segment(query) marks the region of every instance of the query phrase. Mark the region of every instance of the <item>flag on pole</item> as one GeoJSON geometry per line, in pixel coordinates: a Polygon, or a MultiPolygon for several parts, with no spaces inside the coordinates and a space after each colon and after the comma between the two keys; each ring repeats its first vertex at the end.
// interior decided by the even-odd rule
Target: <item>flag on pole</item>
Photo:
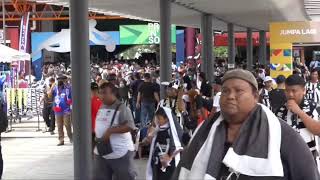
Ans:
{"type": "MultiPolygon", "coordinates": [[[[27,41],[28,37],[29,19],[30,12],[28,12],[24,14],[21,20],[20,31],[19,49],[19,51],[26,53],[27,51],[27,41]]],[[[22,66],[21,63],[22,62],[18,62],[18,73],[22,71],[24,72],[25,70],[25,64],[24,61],[22,66]]]]}

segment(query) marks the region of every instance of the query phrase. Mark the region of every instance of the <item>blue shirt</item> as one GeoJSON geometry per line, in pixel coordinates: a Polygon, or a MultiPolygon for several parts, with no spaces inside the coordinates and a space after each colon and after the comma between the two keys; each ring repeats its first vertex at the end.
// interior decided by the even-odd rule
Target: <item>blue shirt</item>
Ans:
{"type": "Polygon", "coordinates": [[[71,90],[71,89],[72,88],[68,87],[59,88],[56,86],[53,91],[54,103],[54,108],[59,107],[61,108],[61,110],[60,112],[56,112],[55,110],[55,115],[59,115],[70,114],[71,110],[70,106],[72,101],[71,90]]]}

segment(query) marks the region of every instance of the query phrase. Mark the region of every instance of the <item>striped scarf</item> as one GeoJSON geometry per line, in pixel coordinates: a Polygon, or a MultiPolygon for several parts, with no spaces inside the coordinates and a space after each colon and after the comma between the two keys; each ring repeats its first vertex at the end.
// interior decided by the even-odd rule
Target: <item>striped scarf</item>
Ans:
{"type": "Polygon", "coordinates": [[[177,110],[177,98],[172,99],[168,98],[161,100],[159,104],[160,107],[167,107],[172,109],[172,113],[175,115],[176,115],[180,112],[177,110]]]}
{"type": "MultiPolygon", "coordinates": [[[[276,113],[276,116],[287,122],[287,124],[291,126],[296,132],[298,132],[307,144],[315,159],[319,168],[320,165],[319,156],[319,144],[318,139],[319,138],[314,135],[308,130],[303,122],[298,116],[287,109],[287,105],[286,104],[280,108],[276,113]]],[[[300,105],[300,107],[304,112],[315,120],[318,120],[319,113],[317,109],[316,110],[317,105],[316,103],[308,100],[309,99],[304,99],[300,105]]]]}
{"type": "Polygon", "coordinates": [[[261,94],[260,92],[261,103],[267,107],[271,110],[272,109],[270,101],[269,91],[266,89],[262,89],[261,94]]]}
{"type": "Polygon", "coordinates": [[[320,84],[319,82],[315,83],[308,82],[306,85],[306,99],[313,101],[318,104],[320,103],[320,84]]]}

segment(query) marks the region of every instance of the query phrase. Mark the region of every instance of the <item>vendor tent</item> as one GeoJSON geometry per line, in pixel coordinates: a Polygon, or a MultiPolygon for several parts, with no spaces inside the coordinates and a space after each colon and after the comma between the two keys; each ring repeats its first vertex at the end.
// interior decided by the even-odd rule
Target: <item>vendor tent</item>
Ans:
{"type": "Polygon", "coordinates": [[[5,63],[10,63],[14,61],[21,61],[30,60],[30,54],[21,52],[17,50],[4,45],[0,44],[0,62],[5,63]]]}

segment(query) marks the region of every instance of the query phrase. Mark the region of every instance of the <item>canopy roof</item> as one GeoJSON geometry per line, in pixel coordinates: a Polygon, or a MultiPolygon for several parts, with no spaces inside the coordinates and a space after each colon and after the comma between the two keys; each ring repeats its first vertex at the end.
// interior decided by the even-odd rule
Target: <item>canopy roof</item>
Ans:
{"type": "MultiPolygon", "coordinates": [[[[200,27],[201,17],[201,12],[211,14],[215,17],[213,20],[213,29],[218,30],[227,30],[227,26],[226,23],[230,22],[237,25],[236,30],[238,31],[245,30],[246,27],[250,27],[256,30],[268,30],[268,26],[270,22],[281,21],[305,21],[309,20],[308,16],[305,9],[304,1],[300,0],[172,0],[172,23],[183,26],[200,27]]],[[[159,0],[89,0],[89,6],[91,11],[111,15],[119,15],[130,18],[144,20],[159,21],[159,0]]],[[[29,0],[32,1],[45,2],[58,5],[69,6],[69,0],[29,0]]]]}
{"type": "Polygon", "coordinates": [[[30,54],[21,52],[17,50],[4,45],[0,44],[0,62],[9,63],[13,62],[14,61],[30,60],[30,54]]]}

